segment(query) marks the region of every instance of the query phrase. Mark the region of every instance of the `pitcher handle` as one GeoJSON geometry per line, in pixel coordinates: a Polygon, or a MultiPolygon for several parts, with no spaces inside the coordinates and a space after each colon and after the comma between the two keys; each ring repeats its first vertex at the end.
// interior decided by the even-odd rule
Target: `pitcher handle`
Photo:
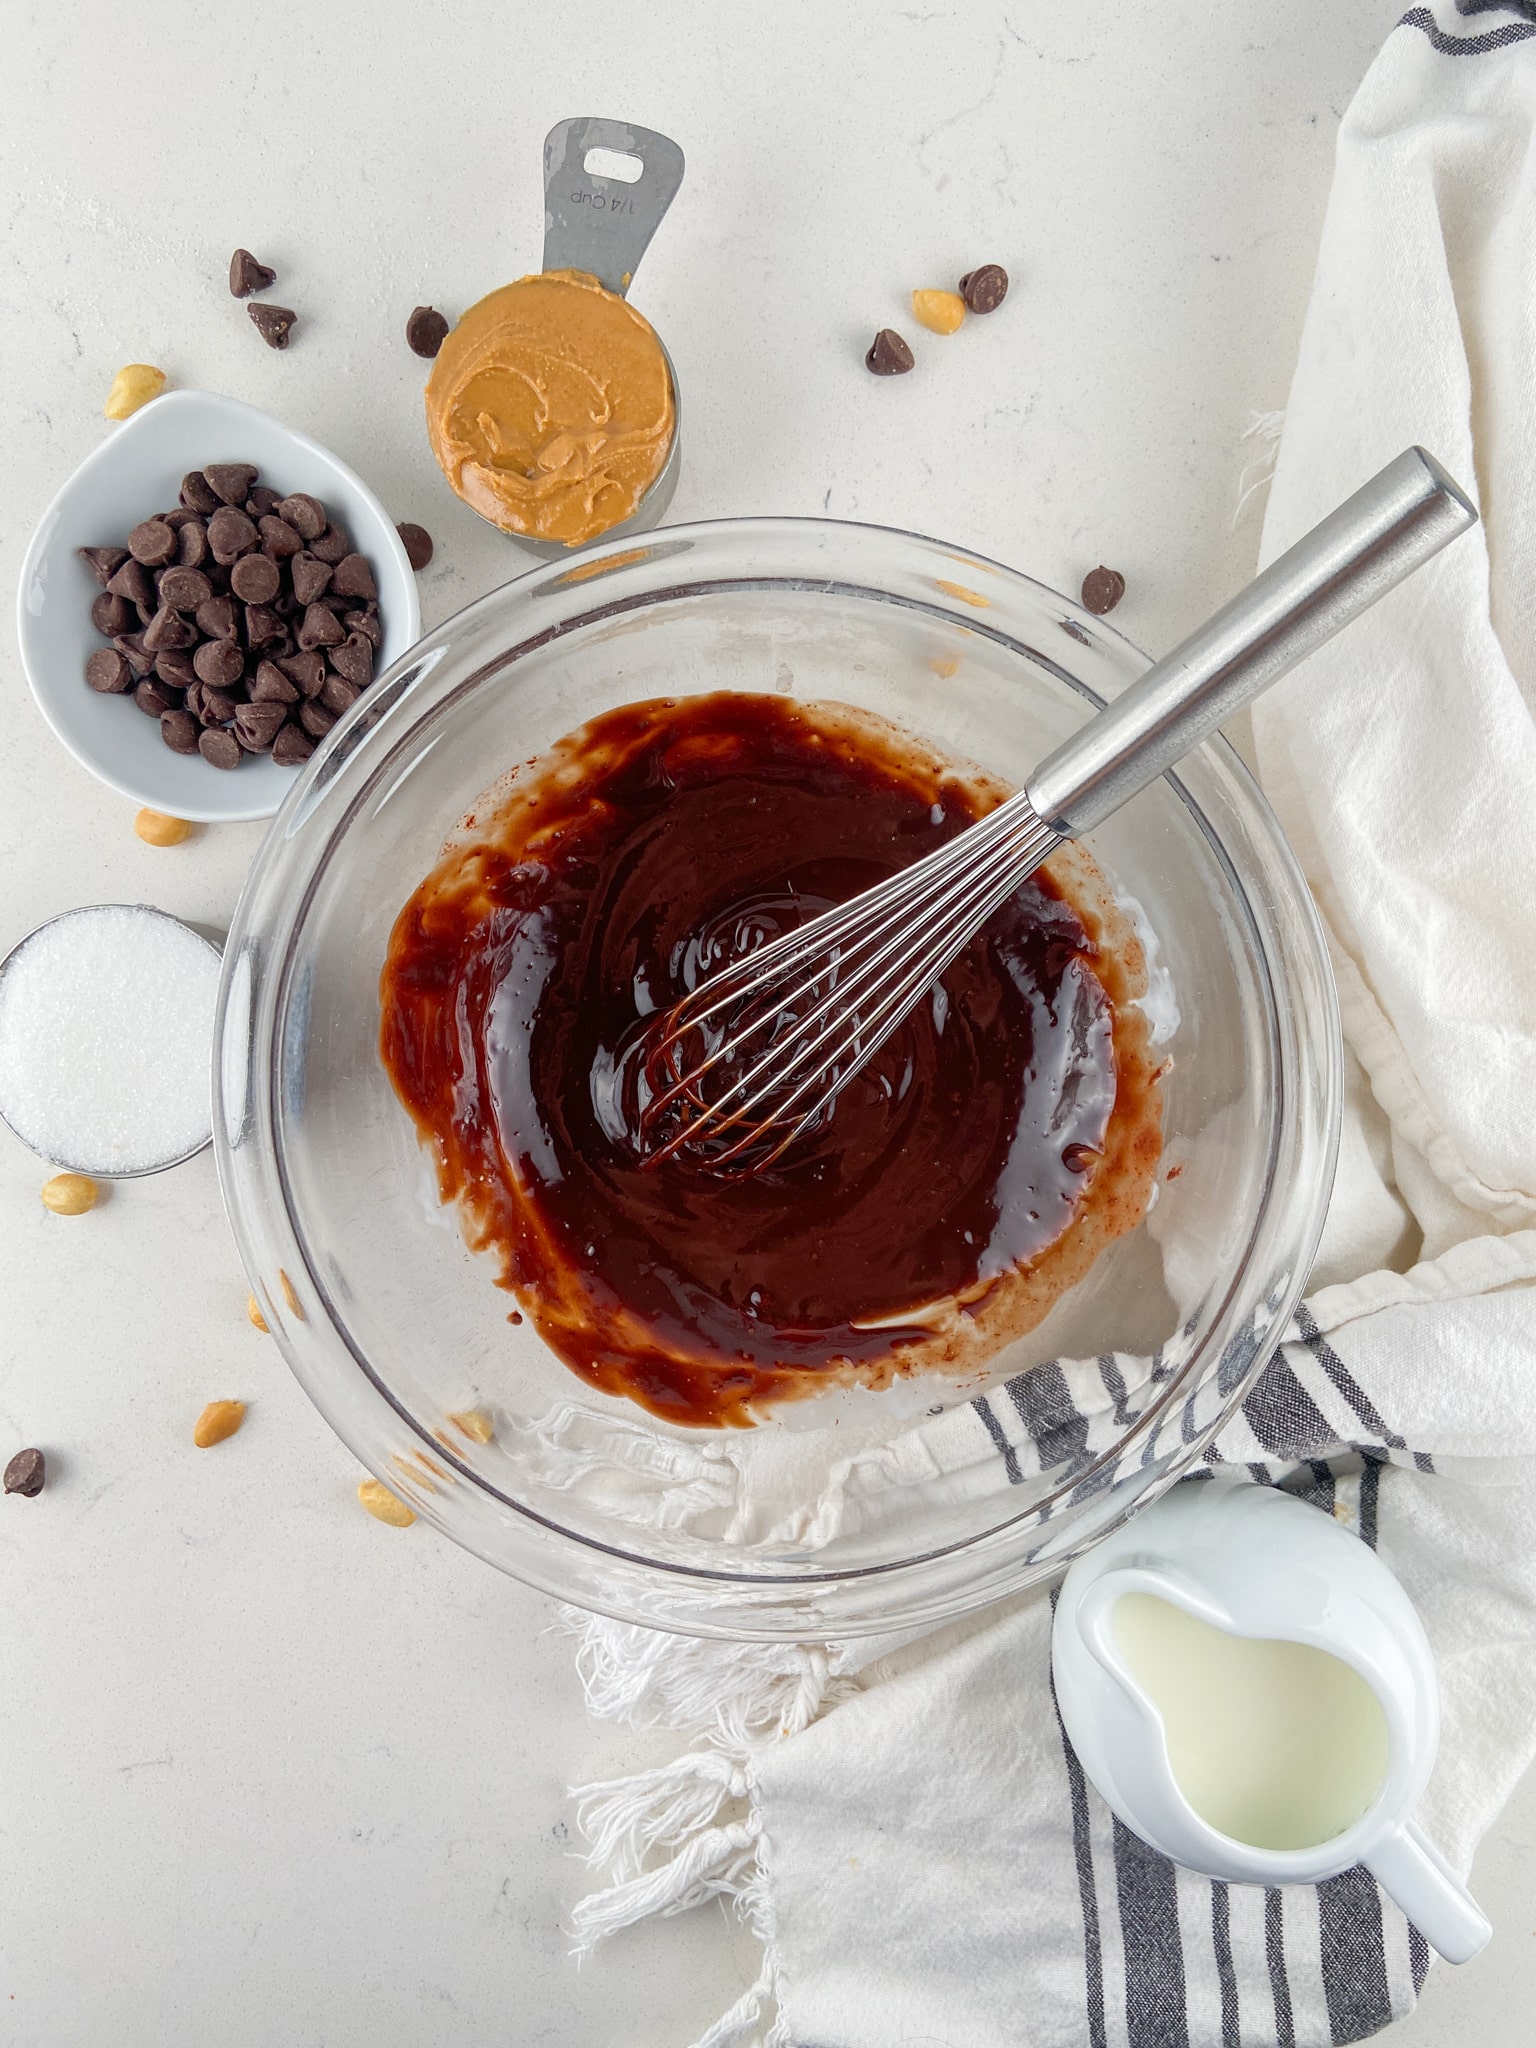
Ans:
{"type": "Polygon", "coordinates": [[[1416,1824],[1411,1819],[1384,1837],[1364,1859],[1366,1867],[1433,1948],[1449,1963],[1462,1964],[1474,1958],[1489,1941],[1493,1929],[1469,1892],[1416,1824]]]}

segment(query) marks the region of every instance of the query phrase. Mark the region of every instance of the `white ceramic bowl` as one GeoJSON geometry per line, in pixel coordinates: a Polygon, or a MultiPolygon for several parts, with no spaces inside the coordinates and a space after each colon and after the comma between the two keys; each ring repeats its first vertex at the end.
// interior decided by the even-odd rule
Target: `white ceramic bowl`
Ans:
{"type": "Polygon", "coordinates": [[[286,494],[305,491],[320,499],[375,569],[384,637],[378,668],[391,666],[419,638],[420,618],[415,578],[393,520],[354,472],[319,444],[253,407],[214,393],[180,389],[161,396],[114,428],[61,489],[36,528],[23,564],[18,595],[18,635],[28,681],[48,725],[75,757],[104,782],[139,803],[191,821],[234,822],[271,817],[291,787],[297,771],[251,755],[234,771],[219,771],[197,755],[179,756],[164,745],[157,722],[138,711],[129,695],[107,697],[91,690],[83,679],[86,659],[103,642],[90,621],[89,608],[100,587],[75,552],[80,546],[122,544],[133,526],[156,511],[175,507],[184,473],[212,462],[247,461],[258,465],[261,481],[286,494]]]}

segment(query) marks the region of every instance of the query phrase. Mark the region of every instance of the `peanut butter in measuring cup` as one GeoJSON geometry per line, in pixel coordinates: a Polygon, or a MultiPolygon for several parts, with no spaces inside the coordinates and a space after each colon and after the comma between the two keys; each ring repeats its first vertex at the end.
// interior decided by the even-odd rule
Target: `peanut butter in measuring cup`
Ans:
{"type": "Polygon", "coordinates": [[[676,144],[656,133],[617,122],[587,118],[562,121],[546,137],[544,269],[491,292],[468,310],[443,343],[425,391],[427,426],[433,451],[452,487],[474,510],[535,552],[554,558],[597,539],[647,531],[663,518],[675,487],[679,458],[679,412],[675,372],[656,331],[625,297],[640,260],[682,181],[683,154],[676,144]]]}

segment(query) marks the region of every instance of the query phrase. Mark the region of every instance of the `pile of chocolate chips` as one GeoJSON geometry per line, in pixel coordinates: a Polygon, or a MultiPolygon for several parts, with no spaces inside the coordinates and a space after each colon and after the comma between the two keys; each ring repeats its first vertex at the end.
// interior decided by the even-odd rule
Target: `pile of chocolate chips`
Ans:
{"type": "Polygon", "coordinates": [[[101,693],[129,693],[141,711],[158,718],[164,743],[177,753],[199,753],[214,767],[233,770],[247,754],[270,754],[279,765],[299,765],[370,683],[382,637],[374,572],[315,497],[302,493],[285,496],[261,484],[252,463],[218,463],[184,477],[178,507],[140,522],[123,545],[79,549],[103,590],[90,607],[93,624],[109,643],[91,654],[85,672],[88,685],[101,693]]]}

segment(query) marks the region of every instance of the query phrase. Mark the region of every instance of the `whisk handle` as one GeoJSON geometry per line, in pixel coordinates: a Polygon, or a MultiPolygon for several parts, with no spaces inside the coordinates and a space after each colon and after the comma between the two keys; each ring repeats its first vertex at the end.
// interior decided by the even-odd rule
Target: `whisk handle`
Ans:
{"type": "Polygon", "coordinates": [[[1042,763],[1025,791],[1038,816],[1065,838],[1085,833],[1175,764],[1219,726],[1477,521],[1476,508],[1435,458],[1419,447],[1408,448],[1266,569],[1258,578],[1042,763]]]}

